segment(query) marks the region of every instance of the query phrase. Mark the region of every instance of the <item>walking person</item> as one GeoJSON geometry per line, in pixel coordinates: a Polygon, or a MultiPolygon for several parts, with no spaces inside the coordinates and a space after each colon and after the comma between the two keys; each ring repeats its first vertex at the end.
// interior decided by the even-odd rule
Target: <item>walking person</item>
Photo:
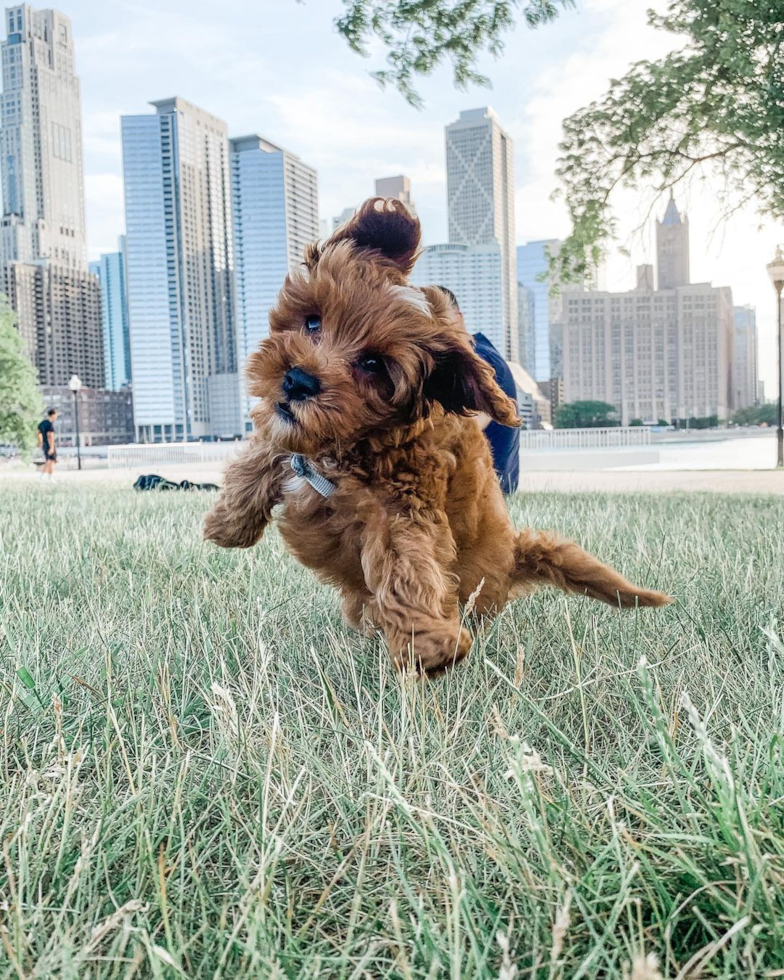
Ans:
{"type": "Polygon", "coordinates": [[[40,475],[41,480],[47,479],[52,482],[55,465],[57,461],[54,423],[57,419],[58,411],[54,408],[50,408],[47,412],[47,417],[38,424],[38,444],[44,453],[44,463],[40,475]]]}
{"type": "MultiPolygon", "coordinates": [[[[495,469],[504,495],[517,492],[519,480],[520,429],[501,425],[480,413],[477,417],[478,423],[484,432],[490,445],[495,469]]],[[[494,369],[496,382],[510,399],[517,405],[517,388],[509,365],[492,343],[480,332],[471,335],[476,354],[488,363],[494,369]]],[[[449,301],[455,315],[465,328],[465,322],[455,294],[447,287],[438,286],[449,301]]]]}

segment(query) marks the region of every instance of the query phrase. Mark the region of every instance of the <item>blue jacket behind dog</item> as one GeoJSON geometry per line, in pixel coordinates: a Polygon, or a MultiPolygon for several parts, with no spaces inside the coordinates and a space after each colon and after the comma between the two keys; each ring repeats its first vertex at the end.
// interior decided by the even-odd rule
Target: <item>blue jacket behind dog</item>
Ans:
{"type": "MultiPolygon", "coordinates": [[[[494,465],[502,490],[506,495],[517,491],[519,479],[520,429],[508,427],[491,421],[484,431],[490,444],[494,465]]],[[[476,353],[494,369],[497,385],[517,404],[517,394],[515,382],[509,366],[491,342],[481,333],[475,333],[473,339],[476,353]]]]}

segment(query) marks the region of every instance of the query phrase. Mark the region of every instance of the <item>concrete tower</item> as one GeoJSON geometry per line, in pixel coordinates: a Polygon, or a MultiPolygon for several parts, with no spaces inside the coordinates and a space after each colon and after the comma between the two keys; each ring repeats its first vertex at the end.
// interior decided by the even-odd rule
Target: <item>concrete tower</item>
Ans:
{"type": "Polygon", "coordinates": [[[682,218],[671,195],[663,220],[656,223],[658,286],[659,290],[676,288],[690,284],[689,243],[689,230],[688,219],[685,213],[682,218]]]}
{"type": "Polygon", "coordinates": [[[416,215],[416,208],[411,195],[411,183],[409,178],[404,175],[377,179],[375,182],[375,194],[377,197],[390,198],[396,198],[406,205],[408,209],[412,214],[416,215]]]}
{"type": "Polygon", "coordinates": [[[3,213],[0,225],[0,263],[4,289],[17,313],[19,329],[38,371],[41,385],[63,386],[75,372],[88,387],[103,387],[104,376],[99,287],[96,277],[88,271],[85,228],[80,87],[75,71],[73,36],[69,19],[57,10],[36,10],[26,3],[5,9],[6,38],[1,44],[3,89],[0,99],[0,177],[2,181],[3,213]]]}
{"type": "Polygon", "coordinates": [[[502,354],[509,359],[518,360],[517,276],[516,271],[514,193],[514,156],[512,140],[501,127],[494,111],[489,106],[461,112],[458,120],[446,127],[446,154],[449,237],[451,243],[474,246],[497,243],[501,251],[502,274],[503,338],[502,354]]]}

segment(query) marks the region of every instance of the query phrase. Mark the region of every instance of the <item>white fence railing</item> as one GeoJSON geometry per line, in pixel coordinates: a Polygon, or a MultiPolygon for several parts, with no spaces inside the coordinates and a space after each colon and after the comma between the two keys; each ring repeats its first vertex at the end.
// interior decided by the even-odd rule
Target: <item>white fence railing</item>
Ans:
{"type": "Polygon", "coordinates": [[[141,466],[170,465],[180,465],[194,463],[205,464],[225,461],[229,455],[237,451],[241,443],[236,442],[214,443],[195,442],[197,443],[141,444],[114,446],[108,447],[108,468],[128,468],[141,466]]]}
{"type": "MultiPolygon", "coordinates": [[[[194,443],[138,444],[108,447],[108,468],[125,468],[170,465],[221,463],[240,448],[241,443],[233,442],[215,443],[198,442],[194,443]]],[[[606,428],[543,430],[525,430],[520,433],[522,451],[537,451],[600,449],[648,446],[651,442],[650,429],[643,427],[613,427],[606,428]]]]}
{"type": "Polygon", "coordinates": [[[522,451],[540,450],[540,451],[620,448],[627,447],[647,446],[651,444],[651,431],[646,427],[620,427],[542,430],[525,430],[520,433],[522,451]]]}

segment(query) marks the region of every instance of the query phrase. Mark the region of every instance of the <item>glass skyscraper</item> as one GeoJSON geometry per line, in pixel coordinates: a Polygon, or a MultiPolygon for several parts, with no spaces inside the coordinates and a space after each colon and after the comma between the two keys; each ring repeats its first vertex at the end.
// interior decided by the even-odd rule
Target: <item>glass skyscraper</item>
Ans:
{"type": "Polygon", "coordinates": [[[164,441],[228,437],[239,434],[239,400],[235,322],[232,290],[233,258],[228,135],[225,123],[179,97],[152,103],[157,113],[122,117],[122,134],[126,216],[126,265],[136,432],[140,441],[164,441]]]}
{"type": "Polygon", "coordinates": [[[733,390],[733,408],[736,409],[759,405],[758,385],[758,359],[756,313],[755,308],[747,305],[733,307],[734,327],[733,390]]]}
{"type": "Polygon", "coordinates": [[[243,431],[250,431],[251,425],[248,415],[250,403],[244,388],[244,368],[247,357],[269,333],[268,315],[288,272],[302,263],[306,245],[319,238],[317,172],[293,154],[258,135],[231,139],[231,179],[235,257],[235,283],[238,360],[243,431]]]}
{"type": "Polygon", "coordinates": [[[111,390],[119,390],[131,383],[131,368],[130,339],[125,266],[125,236],[120,236],[118,243],[118,252],[101,254],[100,260],[90,264],[90,269],[98,278],[101,288],[101,303],[104,352],[105,386],[111,390]]]}
{"type": "Polygon", "coordinates": [[[561,243],[557,240],[533,241],[517,248],[517,281],[532,293],[533,315],[533,351],[529,353],[529,371],[537,381],[547,381],[552,377],[551,366],[551,314],[550,281],[540,279],[548,271],[548,253],[556,255],[561,243]]]}

